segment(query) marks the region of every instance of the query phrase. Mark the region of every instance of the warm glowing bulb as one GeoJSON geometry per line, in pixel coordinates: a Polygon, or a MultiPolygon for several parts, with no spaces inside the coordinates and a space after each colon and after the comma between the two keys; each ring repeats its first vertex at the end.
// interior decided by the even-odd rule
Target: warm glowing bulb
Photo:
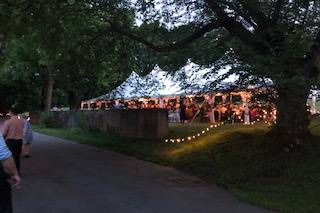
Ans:
{"type": "Polygon", "coordinates": [[[191,137],[186,138],[189,140],[191,140],[191,137]]]}

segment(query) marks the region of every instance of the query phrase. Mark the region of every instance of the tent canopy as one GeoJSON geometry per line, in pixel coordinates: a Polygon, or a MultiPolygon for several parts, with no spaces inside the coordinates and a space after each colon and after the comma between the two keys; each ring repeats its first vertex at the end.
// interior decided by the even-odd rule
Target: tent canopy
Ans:
{"type": "Polygon", "coordinates": [[[189,62],[187,65],[173,74],[167,72],[162,70],[157,66],[146,76],[139,76],[136,72],[132,72],[128,78],[119,86],[109,93],[100,96],[86,101],[94,101],[103,99],[107,100],[112,99],[130,99],[144,97],[150,97],[173,96],[189,94],[196,94],[204,92],[212,91],[218,88],[221,89],[226,89],[235,86],[235,82],[239,77],[235,75],[232,75],[225,79],[220,84],[215,84],[214,89],[212,85],[215,81],[230,70],[230,66],[213,73],[210,68],[201,69],[199,65],[189,62]]]}

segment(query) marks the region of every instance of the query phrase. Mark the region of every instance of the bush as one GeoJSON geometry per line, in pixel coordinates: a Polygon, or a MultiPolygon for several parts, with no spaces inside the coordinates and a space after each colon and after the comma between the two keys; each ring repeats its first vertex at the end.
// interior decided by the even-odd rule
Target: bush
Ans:
{"type": "Polygon", "coordinates": [[[57,128],[61,126],[58,121],[55,117],[53,113],[44,113],[46,114],[42,114],[41,119],[41,124],[45,126],[45,127],[52,128],[57,128]]]}
{"type": "Polygon", "coordinates": [[[87,113],[78,113],[77,118],[77,124],[80,129],[91,131],[95,131],[98,129],[96,128],[91,124],[90,115],[87,113]]]}

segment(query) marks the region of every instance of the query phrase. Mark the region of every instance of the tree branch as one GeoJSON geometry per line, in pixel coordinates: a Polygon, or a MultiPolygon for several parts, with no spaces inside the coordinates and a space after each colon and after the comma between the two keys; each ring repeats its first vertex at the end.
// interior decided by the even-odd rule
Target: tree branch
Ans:
{"type": "Polygon", "coordinates": [[[113,24],[111,24],[111,30],[124,36],[128,37],[128,38],[139,42],[143,44],[147,47],[155,51],[160,52],[165,52],[174,51],[181,48],[185,48],[188,44],[203,36],[204,34],[220,27],[219,25],[213,22],[206,25],[205,25],[197,30],[192,34],[179,41],[174,42],[171,44],[164,46],[158,46],[148,41],[137,34],[133,32],[126,31],[119,28],[113,24]]]}
{"type": "Polygon", "coordinates": [[[271,22],[272,24],[276,24],[280,17],[281,11],[286,1],[284,0],[278,0],[275,5],[275,8],[272,14],[271,22]]]}
{"type": "Polygon", "coordinates": [[[309,53],[307,54],[306,59],[308,77],[311,78],[316,78],[319,76],[320,70],[320,31],[318,32],[313,44],[310,49],[309,53]]]}
{"type": "MultiPolygon", "coordinates": [[[[223,4],[225,4],[232,10],[237,11],[237,13],[238,13],[240,17],[242,17],[245,21],[246,22],[252,26],[257,26],[257,21],[253,19],[252,15],[248,12],[250,11],[245,10],[241,11],[235,4],[236,3],[230,2],[226,2],[223,4]]],[[[241,4],[243,4],[242,2],[241,4]]]]}
{"type": "Polygon", "coordinates": [[[248,12],[249,14],[252,18],[257,24],[259,28],[264,28],[269,22],[269,18],[261,11],[259,3],[252,0],[249,1],[250,3],[247,1],[241,0],[240,2],[248,12]],[[255,5],[252,5],[253,4],[255,5]]]}
{"type": "Polygon", "coordinates": [[[247,45],[251,47],[255,50],[263,54],[270,54],[270,52],[272,52],[270,47],[257,36],[252,33],[233,17],[228,16],[224,10],[213,0],[205,0],[209,6],[216,14],[218,18],[219,23],[232,34],[237,37],[247,45]]]}

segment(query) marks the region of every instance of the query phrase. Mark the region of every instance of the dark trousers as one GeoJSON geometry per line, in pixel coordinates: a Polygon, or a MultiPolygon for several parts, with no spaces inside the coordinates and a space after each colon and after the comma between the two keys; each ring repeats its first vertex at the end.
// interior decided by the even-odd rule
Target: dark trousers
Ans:
{"type": "Polygon", "coordinates": [[[12,208],[11,191],[11,187],[9,183],[4,179],[1,178],[0,181],[0,212],[3,213],[11,213],[13,212],[12,208]]]}
{"type": "Polygon", "coordinates": [[[6,142],[7,145],[12,154],[14,160],[18,171],[20,174],[20,161],[22,149],[22,139],[18,140],[11,139],[7,139],[6,142]]]}

